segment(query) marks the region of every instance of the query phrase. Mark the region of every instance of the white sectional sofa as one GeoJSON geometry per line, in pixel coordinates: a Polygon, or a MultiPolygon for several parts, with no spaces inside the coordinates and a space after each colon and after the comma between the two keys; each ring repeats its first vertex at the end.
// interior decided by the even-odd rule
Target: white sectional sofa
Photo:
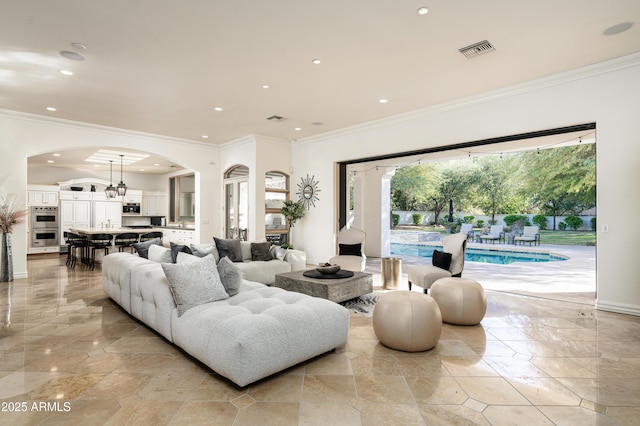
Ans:
{"type": "Polygon", "coordinates": [[[159,333],[165,338],[239,386],[244,386],[311,358],[332,350],[346,343],[349,329],[349,311],[342,306],[329,301],[244,280],[241,284],[239,293],[224,300],[207,303],[191,308],[179,316],[169,285],[161,264],[129,253],[114,253],[105,257],[102,266],[104,291],[127,312],[159,333]]]}
{"type": "Polygon", "coordinates": [[[282,260],[275,259],[267,261],[258,261],[252,260],[251,247],[251,243],[243,241],[240,244],[242,250],[243,262],[237,262],[236,265],[243,273],[246,280],[253,281],[269,285],[275,284],[275,274],[290,272],[305,269],[306,265],[306,253],[302,251],[287,249],[282,260]]]}

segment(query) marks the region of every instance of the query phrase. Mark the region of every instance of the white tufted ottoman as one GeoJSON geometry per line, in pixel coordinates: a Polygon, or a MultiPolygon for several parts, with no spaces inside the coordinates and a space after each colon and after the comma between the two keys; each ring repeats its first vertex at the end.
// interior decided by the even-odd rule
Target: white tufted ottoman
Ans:
{"type": "Polygon", "coordinates": [[[382,295],[376,304],[373,315],[373,325],[374,331],[381,343],[390,348],[410,352],[426,351],[435,347],[441,334],[442,326],[442,319],[439,307],[433,298],[421,293],[409,291],[394,291],[382,295]]]}
{"type": "Polygon", "coordinates": [[[443,321],[447,323],[459,325],[476,325],[483,319],[486,312],[487,304],[485,292],[481,285],[477,282],[469,279],[461,278],[441,278],[432,284],[430,291],[431,296],[434,298],[440,308],[443,321]]]}

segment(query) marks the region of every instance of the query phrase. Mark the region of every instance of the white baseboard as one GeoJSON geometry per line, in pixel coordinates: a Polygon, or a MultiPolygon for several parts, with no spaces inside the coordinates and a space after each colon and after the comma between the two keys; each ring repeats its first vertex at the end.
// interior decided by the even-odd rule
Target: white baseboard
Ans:
{"type": "Polygon", "coordinates": [[[637,316],[640,316],[640,306],[628,304],[620,303],[605,301],[597,299],[595,305],[596,309],[606,311],[637,316]]]}

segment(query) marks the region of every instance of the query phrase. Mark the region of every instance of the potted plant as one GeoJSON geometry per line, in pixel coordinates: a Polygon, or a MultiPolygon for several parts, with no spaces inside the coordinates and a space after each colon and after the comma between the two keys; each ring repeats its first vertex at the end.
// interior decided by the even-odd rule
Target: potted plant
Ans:
{"type": "Polygon", "coordinates": [[[13,270],[12,255],[11,234],[14,226],[21,223],[26,215],[26,210],[18,205],[15,201],[15,197],[9,197],[6,200],[4,196],[0,196],[0,231],[2,234],[2,243],[0,247],[0,282],[8,282],[13,281],[13,270]]]}
{"type": "MultiPolygon", "coordinates": [[[[304,217],[306,212],[305,211],[304,204],[300,202],[289,200],[285,200],[281,209],[281,214],[285,217],[288,222],[290,227],[293,228],[296,221],[304,217]]],[[[288,248],[294,248],[289,241],[288,248]]]]}

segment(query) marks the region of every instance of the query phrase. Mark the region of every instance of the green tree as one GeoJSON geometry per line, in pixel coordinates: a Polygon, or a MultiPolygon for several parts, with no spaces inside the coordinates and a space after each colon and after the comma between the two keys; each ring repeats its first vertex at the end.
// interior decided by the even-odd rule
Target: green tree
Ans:
{"type": "Polygon", "coordinates": [[[582,144],[573,146],[528,152],[523,155],[523,159],[527,173],[523,177],[524,187],[523,191],[529,194],[535,206],[539,208],[543,213],[553,216],[553,229],[556,229],[556,219],[558,215],[571,214],[575,215],[595,206],[596,178],[595,158],[596,148],[595,144],[582,144]]]}
{"type": "Polygon", "coordinates": [[[392,209],[407,211],[411,211],[423,209],[428,198],[434,187],[437,177],[437,175],[432,164],[399,167],[391,179],[391,193],[392,209]]]}
{"type": "Polygon", "coordinates": [[[526,204],[524,198],[520,196],[518,189],[520,180],[519,175],[521,169],[518,157],[513,155],[504,155],[500,157],[491,156],[477,159],[472,174],[472,190],[470,194],[473,204],[491,217],[491,221],[495,224],[495,215],[503,213],[520,213],[526,204]]]}

